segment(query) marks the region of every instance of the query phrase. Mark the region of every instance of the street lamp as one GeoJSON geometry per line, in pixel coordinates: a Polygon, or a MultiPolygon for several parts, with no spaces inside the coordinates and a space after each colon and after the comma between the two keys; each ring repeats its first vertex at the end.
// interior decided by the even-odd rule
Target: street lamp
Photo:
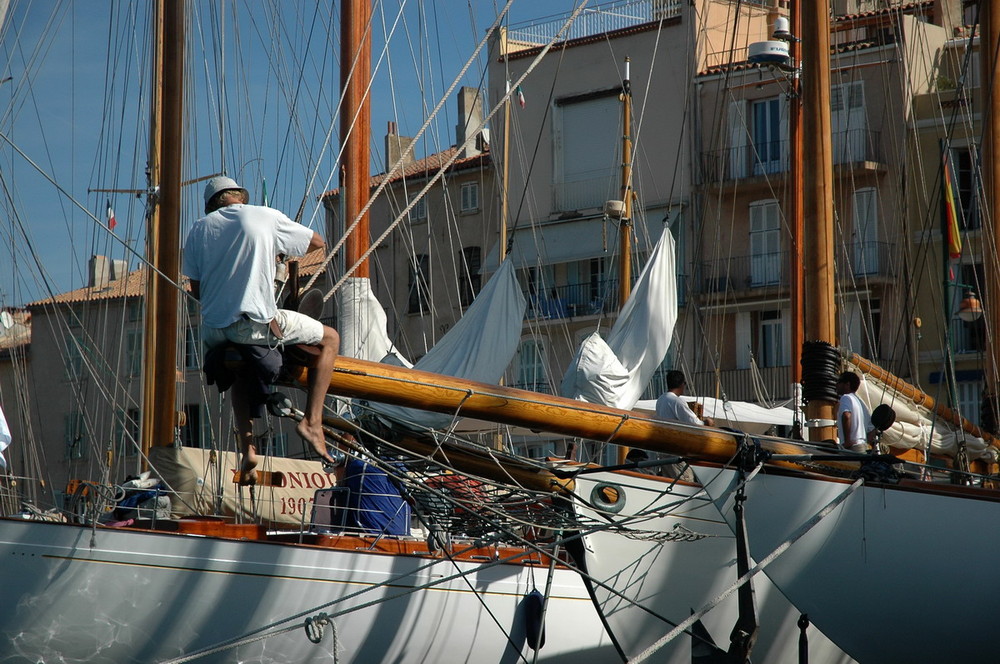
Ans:
{"type": "Polygon", "coordinates": [[[984,313],[980,302],[972,290],[969,289],[964,292],[964,298],[959,304],[957,315],[964,323],[971,323],[981,319],[984,313]]]}

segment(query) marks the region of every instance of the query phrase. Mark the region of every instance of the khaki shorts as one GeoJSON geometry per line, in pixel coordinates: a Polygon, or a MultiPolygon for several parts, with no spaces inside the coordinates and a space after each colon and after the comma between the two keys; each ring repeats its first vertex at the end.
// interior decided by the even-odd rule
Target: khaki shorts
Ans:
{"type": "Polygon", "coordinates": [[[211,348],[226,342],[248,345],[265,345],[273,347],[302,344],[317,345],[322,341],[324,334],[324,326],[317,320],[294,311],[278,309],[274,319],[283,334],[281,340],[274,336],[267,323],[261,323],[247,319],[241,319],[224,328],[202,328],[203,343],[206,348],[211,348]]]}

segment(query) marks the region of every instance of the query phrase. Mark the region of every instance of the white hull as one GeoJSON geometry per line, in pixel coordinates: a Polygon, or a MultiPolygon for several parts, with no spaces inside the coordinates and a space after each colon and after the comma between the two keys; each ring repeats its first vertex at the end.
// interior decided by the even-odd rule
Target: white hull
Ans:
{"type": "MultiPolygon", "coordinates": [[[[625,501],[624,509],[607,517],[636,530],[679,535],[673,542],[624,536],[612,530],[598,531],[585,537],[587,566],[591,576],[623,593],[631,602],[597,585],[594,594],[607,615],[608,627],[630,658],[642,652],[730,587],[737,580],[736,543],[730,528],[706,494],[698,487],[649,478],[623,473],[613,475],[606,473],[578,477],[577,494],[591,502],[598,482],[608,482],[618,486],[625,501]],[[682,536],[685,531],[708,536],[700,539],[682,536]]],[[[753,579],[760,631],[751,659],[756,662],[798,662],[799,612],[762,573],[753,579]]],[[[735,592],[700,619],[719,649],[729,649],[730,634],[739,615],[735,592]]],[[[819,664],[851,662],[850,658],[814,627],[808,630],[810,663],[819,664]]],[[[680,634],[647,661],[688,664],[692,661],[692,636],[680,634]]],[[[595,511],[579,504],[578,510],[585,516],[601,520],[595,511]]]]}
{"type": "MultiPolygon", "coordinates": [[[[995,494],[978,499],[945,494],[950,487],[913,486],[907,487],[861,487],[765,568],[768,576],[825,633],[858,661],[884,664],[922,662],[984,662],[998,659],[994,619],[1000,612],[1000,582],[994,572],[1000,537],[996,524],[1000,506],[995,494]]],[[[746,518],[752,555],[766,557],[822,509],[850,488],[851,484],[807,477],[761,473],[747,484],[746,518]]],[[[737,472],[725,469],[707,486],[728,518],[732,519],[732,487],[737,480],[737,472]]]]}
{"type": "MultiPolygon", "coordinates": [[[[0,614],[0,661],[77,661],[115,663],[163,661],[198,651],[270,626],[273,630],[302,624],[306,617],[325,612],[332,616],[350,607],[371,605],[335,618],[339,662],[533,662],[535,653],[525,644],[524,594],[536,587],[544,592],[548,569],[440,560],[424,571],[431,558],[123,529],[96,529],[66,524],[0,519],[0,581],[5,605],[0,614]],[[404,595],[407,590],[462,572],[464,576],[404,595]],[[350,600],[329,604],[379,584],[387,584],[350,600]]],[[[563,569],[556,571],[546,621],[546,641],[536,661],[614,662],[619,660],[576,573],[563,569]]],[[[302,627],[195,660],[199,662],[334,662],[333,630],[328,625],[319,644],[309,642],[302,627]]]]}

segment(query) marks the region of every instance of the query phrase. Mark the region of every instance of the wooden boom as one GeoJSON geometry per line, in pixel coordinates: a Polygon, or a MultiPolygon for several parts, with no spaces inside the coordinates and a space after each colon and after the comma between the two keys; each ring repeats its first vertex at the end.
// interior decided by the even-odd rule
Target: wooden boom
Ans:
{"type": "MultiPolygon", "coordinates": [[[[328,392],[337,395],[468,417],[541,431],[672,454],[720,463],[729,463],[737,452],[740,435],[712,428],[686,426],[678,423],[661,421],[638,413],[545,394],[477,382],[411,369],[338,356],[328,392]]],[[[803,455],[814,450],[791,443],[765,439],[761,441],[764,449],[774,454],[803,455]]],[[[293,367],[288,369],[292,379],[306,385],[306,367],[293,367]]],[[[846,461],[824,461],[825,466],[849,470],[858,466],[846,461]]],[[[800,469],[804,465],[791,461],[774,461],[776,465],[800,469]]]]}

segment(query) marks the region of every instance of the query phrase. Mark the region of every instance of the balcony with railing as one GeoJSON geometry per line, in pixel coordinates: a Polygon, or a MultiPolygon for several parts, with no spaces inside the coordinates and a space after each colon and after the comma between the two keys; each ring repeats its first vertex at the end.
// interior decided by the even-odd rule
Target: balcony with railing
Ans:
{"type": "Polygon", "coordinates": [[[700,277],[696,283],[703,294],[720,293],[788,285],[788,251],[739,256],[700,263],[700,277]]]}
{"type": "Polygon", "coordinates": [[[769,400],[773,403],[785,401],[791,398],[791,366],[781,366],[753,369],[738,369],[715,371],[696,372],[689,380],[704,393],[714,393],[714,387],[718,380],[728,400],[761,403],[769,400]]]}
{"type": "Polygon", "coordinates": [[[986,351],[986,334],[985,321],[981,319],[969,322],[964,321],[956,317],[951,320],[949,330],[951,347],[953,352],[960,355],[982,353],[986,351]]]}
{"type": "MultiPolygon", "coordinates": [[[[681,14],[682,0],[616,0],[584,8],[561,38],[567,40],[591,36],[652,22],[673,18],[681,14]]],[[[543,45],[553,40],[563,27],[572,13],[566,12],[510,26],[507,40],[523,48],[538,45],[543,45]]]]}
{"type": "Polygon", "coordinates": [[[559,212],[577,211],[592,208],[602,208],[607,200],[619,197],[619,186],[620,175],[619,171],[608,171],[608,173],[599,177],[575,181],[553,183],[553,199],[554,211],[559,212]]]}
{"type": "MultiPolygon", "coordinates": [[[[564,285],[550,288],[546,294],[524,292],[527,303],[525,319],[556,320],[583,316],[616,314],[619,308],[618,278],[599,281],[564,285]]],[[[677,275],[678,306],[685,306],[687,275],[677,275]]]]}
{"type": "MultiPolygon", "coordinates": [[[[763,288],[788,287],[789,255],[787,251],[768,253],[747,255],[703,262],[699,266],[699,274],[693,285],[702,294],[750,291],[763,288]]],[[[853,279],[896,276],[897,262],[894,256],[896,244],[883,242],[866,242],[849,245],[845,254],[837,256],[838,275],[848,274],[853,279]]]]}
{"type": "MultiPolygon", "coordinates": [[[[727,148],[703,153],[701,177],[704,183],[719,183],[787,173],[789,169],[790,140],[775,140],[727,148]]],[[[833,137],[833,164],[848,164],[860,162],[882,163],[879,132],[865,129],[855,129],[835,133],[833,137]]]]}
{"type": "Polygon", "coordinates": [[[610,279],[591,282],[564,285],[550,288],[547,293],[525,293],[527,304],[525,317],[531,319],[561,319],[593,315],[615,313],[618,309],[618,279],[610,279]]]}

